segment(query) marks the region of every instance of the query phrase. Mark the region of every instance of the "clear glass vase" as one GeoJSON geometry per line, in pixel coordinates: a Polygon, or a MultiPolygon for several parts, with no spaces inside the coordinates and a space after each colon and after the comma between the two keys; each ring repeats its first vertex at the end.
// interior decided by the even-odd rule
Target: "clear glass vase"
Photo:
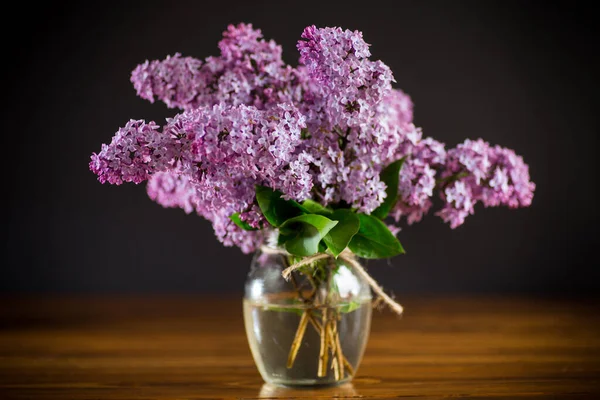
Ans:
{"type": "Polygon", "coordinates": [[[332,257],[319,260],[295,270],[287,281],[282,276],[282,271],[303,258],[270,252],[260,252],[255,253],[245,287],[244,316],[246,331],[251,351],[260,374],[267,383],[289,386],[335,385],[350,381],[358,369],[368,340],[371,320],[371,292],[368,283],[347,264],[332,257]]]}

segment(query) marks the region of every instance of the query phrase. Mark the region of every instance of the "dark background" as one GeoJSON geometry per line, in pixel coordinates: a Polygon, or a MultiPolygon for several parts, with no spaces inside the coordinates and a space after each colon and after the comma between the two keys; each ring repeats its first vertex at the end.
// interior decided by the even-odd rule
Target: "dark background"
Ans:
{"type": "Polygon", "coordinates": [[[129,80],[131,70],[146,59],[161,59],[176,52],[201,58],[218,53],[217,42],[228,23],[249,22],[282,45],[286,62],[297,64],[296,43],[305,25],[336,26],[363,31],[374,57],[390,65],[398,85],[415,100],[415,123],[450,148],[466,138],[480,138],[515,149],[529,164],[537,188],[532,208],[515,210],[478,208],[463,227],[453,230],[432,214],[421,223],[404,229],[399,236],[408,252],[406,256],[367,264],[372,275],[401,298],[404,293],[505,292],[556,294],[591,293],[600,289],[597,255],[598,245],[597,169],[599,38],[594,26],[598,16],[578,3],[461,1],[268,2],[231,1],[82,3],[38,6],[25,5],[4,16],[3,40],[4,138],[3,158],[7,209],[3,225],[3,257],[0,292],[200,293],[210,291],[226,291],[241,294],[250,259],[235,248],[225,248],[214,238],[210,223],[177,209],[163,209],[147,198],[144,185],[102,186],[88,169],[89,156],[131,117],[162,122],[177,111],[137,98],[129,80]]]}

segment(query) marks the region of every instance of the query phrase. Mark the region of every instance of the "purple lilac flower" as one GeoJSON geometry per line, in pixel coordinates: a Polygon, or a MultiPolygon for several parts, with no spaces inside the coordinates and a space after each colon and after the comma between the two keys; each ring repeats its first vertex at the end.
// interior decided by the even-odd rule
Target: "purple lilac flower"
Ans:
{"type": "Polygon", "coordinates": [[[219,42],[220,56],[207,58],[203,61],[190,57],[183,57],[178,53],[161,61],[156,60],[139,65],[132,73],[131,80],[139,96],[152,102],[155,98],[163,101],[168,107],[189,110],[202,106],[212,106],[217,104],[232,105],[253,105],[261,110],[281,103],[300,102],[302,94],[302,86],[307,82],[302,72],[284,64],[281,58],[282,48],[273,41],[264,41],[261,31],[253,29],[251,24],[229,25],[223,35],[223,39],[219,42]]]}
{"type": "MultiPolygon", "coordinates": [[[[370,52],[360,32],[343,31],[338,28],[306,28],[305,35],[308,45],[313,47],[314,62],[301,50],[301,59],[306,61],[307,67],[292,68],[284,65],[281,59],[281,48],[272,41],[264,41],[259,30],[254,30],[251,25],[229,26],[219,46],[222,54],[218,57],[209,57],[203,62],[178,56],[141,65],[134,72],[132,80],[140,96],[152,99],[156,96],[171,105],[192,111],[199,106],[226,105],[253,105],[260,109],[267,109],[282,103],[294,102],[305,116],[309,134],[313,138],[303,143],[304,158],[313,160],[309,170],[303,169],[300,188],[306,188],[306,179],[317,181],[321,190],[317,194],[319,198],[337,202],[343,200],[368,213],[378,206],[385,198],[385,185],[377,180],[381,167],[393,161],[403,140],[403,128],[412,118],[412,104],[408,96],[391,88],[392,74],[382,62],[369,60],[370,52]],[[343,184],[351,173],[352,179],[350,184],[343,184]],[[326,85],[320,77],[330,76],[326,85]],[[324,152],[322,143],[329,144],[324,152]]],[[[281,178],[288,185],[299,176],[292,169],[281,178]]]]}
{"type": "Polygon", "coordinates": [[[377,121],[388,133],[398,128],[411,129],[407,126],[413,122],[413,104],[410,96],[398,89],[392,89],[382,100],[377,107],[377,121]]]}
{"type": "Polygon", "coordinates": [[[179,119],[187,120],[179,134],[195,133],[195,139],[192,145],[196,163],[202,163],[201,172],[217,175],[224,173],[228,176],[234,178],[239,176],[254,183],[268,186],[281,191],[289,198],[303,200],[312,187],[312,180],[305,165],[311,159],[302,153],[297,154],[296,149],[301,141],[301,130],[305,125],[304,118],[293,105],[281,104],[269,110],[259,110],[253,107],[244,106],[230,107],[215,106],[211,109],[200,109],[185,113],[172,120],[169,125],[179,127],[179,119]]]}
{"type": "Polygon", "coordinates": [[[395,161],[408,153],[406,144],[409,140],[409,135],[416,129],[412,123],[413,116],[412,111],[413,105],[410,97],[400,90],[394,89],[388,93],[376,107],[372,128],[377,131],[377,145],[370,149],[373,161],[377,164],[385,166],[395,161]]]}
{"type": "Polygon", "coordinates": [[[391,90],[392,74],[389,68],[380,61],[372,61],[368,58],[370,54],[367,43],[363,40],[361,32],[345,30],[338,28],[324,28],[318,29],[312,26],[305,29],[302,35],[303,40],[298,42],[298,48],[300,52],[300,62],[307,67],[308,75],[320,84],[314,87],[325,100],[324,113],[328,123],[325,127],[331,130],[338,126],[344,133],[348,127],[358,127],[362,124],[368,124],[375,111],[374,109],[391,90]]]}
{"type": "Polygon", "coordinates": [[[301,35],[302,39],[298,43],[298,49],[300,53],[300,62],[308,67],[313,77],[324,86],[333,89],[338,79],[352,79],[353,68],[360,66],[360,61],[370,57],[369,45],[362,39],[362,32],[346,30],[339,28],[317,28],[313,25],[306,28],[301,35]]]}
{"type": "Polygon", "coordinates": [[[219,42],[218,46],[221,51],[221,58],[224,62],[233,64],[233,66],[245,69],[252,72],[277,74],[279,68],[283,66],[282,55],[282,48],[272,40],[268,41],[264,40],[261,31],[253,29],[252,24],[240,24],[236,26],[230,24],[227,29],[223,34],[223,39],[219,42]]]}
{"type": "Polygon", "coordinates": [[[393,161],[391,157],[402,138],[402,127],[407,119],[412,118],[410,100],[400,92],[393,92],[391,86],[393,79],[390,69],[382,62],[369,60],[369,45],[364,41],[360,32],[344,31],[339,28],[317,28],[312,26],[306,28],[298,45],[301,56],[300,61],[306,68],[308,75],[318,84],[306,85],[306,98],[310,105],[307,121],[312,136],[306,143],[306,149],[313,156],[316,167],[315,176],[321,190],[320,195],[325,202],[337,202],[342,200],[363,212],[369,213],[379,206],[385,197],[385,186],[378,177],[384,161],[393,161]]]}
{"type": "Polygon", "coordinates": [[[514,150],[495,146],[490,153],[490,160],[491,164],[489,180],[481,195],[481,200],[485,206],[492,206],[505,205],[511,208],[526,207],[531,205],[535,188],[535,184],[530,181],[529,169],[527,164],[525,164],[522,157],[515,154],[514,150]]]}
{"type": "Polygon", "coordinates": [[[270,187],[281,191],[287,199],[303,200],[309,197],[312,186],[312,177],[308,171],[311,158],[305,153],[295,151],[300,143],[300,131],[305,126],[303,116],[291,105],[282,104],[269,110],[260,110],[249,106],[203,108],[183,113],[168,122],[168,130],[178,136],[194,136],[191,146],[195,166],[189,170],[197,190],[197,212],[214,223],[218,222],[219,232],[217,236],[225,240],[231,232],[239,232],[226,221],[221,221],[224,215],[228,216],[237,212],[241,213],[240,218],[257,228],[266,222],[254,203],[256,184],[270,187]]]}
{"type": "Polygon", "coordinates": [[[230,220],[229,216],[224,213],[219,213],[207,218],[210,222],[211,220],[217,238],[227,247],[235,246],[239,247],[246,254],[256,251],[260,245],[264,242],[266,233],[262,230],[256,231],[246,231],[241,229],[230,220]]]}
{"type": "Polygon", "coordinates": [[[89,164],[90,170],[96,174],[100,182],[120,185],[124,182],[133,182],[138,184],[148,179],[149,175],[156,171],[161,171],[167,168],[177,153],[176,141],[170,136],[159,132],[159,126],[152,122],[147,124],[142,120],[130,120],[125,127],[119,129],[113,138],[110,145],[103,144],[99,154],[94,153],[89,164]]]}
{"type": "Polygon", "coordinates": [[[446,153],[443,144],[423,135],[413,123],[413,103],[408,95],[390,86],[395,78],[383,62],[370,60],[369,44],[364,41],[361,32],[331,28],[306,27],[298,46],[301,65],[295,68],[283,63],[281,46],[263,38],[262,33],[250,24],[229,25],[218,45],[221,54],[201,60],[176,54],[163,60],[147,61],[132,71],[131,80],[139,96],[152,102],[159,98],[169,107],[183,109],[161,129],[156,124],[132,120],[117,132],[110,145],[103,145],[99,154],[93,154],[90,167],[102,183],[142,182],[148,179],[147,192],[151,198],[165,207],[179,207],[189,214],[193,211],[211,222],[219,240],[227,246],[237,245],[245,252],[254,251],[266,237],[263,231],[243,231],[228,218],[234,213],[254,228],[269,226],[255,202],[255,185],[264,185],[281,191],[286,199],[302,200],[311,198],[325,205],[345,204],[363,213],[370,213],[384,201],[386,186],[378,177],[381,170],[398,159],[406,158],[399,177],[399,200],[391,212],[397,222],[404,216],[409,224],[419,221],[430,210],[433,191],[438,188],[446,205],[437,213],[454,228],[463,223],[479,200],[486,206],[506,205],[512,208],[531,205],[535,185],[531,182],[527,165],[512,150],[491,146],[482,140],[467,141],[446,153]]]}
{"type": "Polygon", "coordinates": [[[489,156],[491,151],[489,144],[481,139],[475,141],[468,139],[463,144],[459,144],[455,149],[448,151],[448,160],[443,178],[462,172],[467,173],[474,178],[478,185],[487,175],[491,166],[489,156]]]}
{"type": "Polygon", "coordinates": [[[466,216],[473,213],[473,206],[480,201],[487,207],[505,205],[512,208],[529,206],[532,201],[535,184],[530,179],[528,167],[520,156],[516,155],[514,151],[500,146],[492,147],[481,139],[475,141],[468,140],[449,151],[446,166],[442,176],[450,181],[443,190],[441,194],[446,203],[443,209],[437,213],[445,222],[449,222],[453,229],[462,224],[466,216]]]}
{"type": "Polygon", "coordinates": [[[399,175],[399,200],[392,211],[392,215],[397,222],[404,216],[409,225],[420,221],[425,214],[429,211],[432,205],[431,198],[436,185],[436,169],[445,164],[446,152],[443,144],[431,138],[422,139],[421,129],[414,129],[407,134],[407,139],[403,144],[404,153],[407,154],[399,175]]]}
{"type": "Polygon", "coordinates": [[[467,216],[474,213],[474,205],[476,201],[471,190],[472,187],[464,179],[453,183],[444,189],[443,193],[443,197],[447,204],[444,208],[435,214],[439,216],[446,222],[450,223],[450,227],[454,229],[463,224],[466,217],[467,216]]]}
{"type": "Polygon", "coordinates": [[[373,168],[368,167],[365,163],[353,163],[350,167],[350,171],[348,175],[348,180],[345,184],[341,185],[341,197],[350,204],[359,205],[359,211],[369,213],[380,205],[384,200],[386,195],[385,191],[386,187],[385,183],[381,182],[379,178],[379,173],[373,168]]]}
{"type": "Polygon", "coordinates": [[[199,94],[199,90],[202,86],[203,74],[201,70],[202,62],[191,57],[182,57],[178,52],[174,56],[168,57],[162,61],[155,60],[151,62],[147,61],[139,66],[132,72],[131,80],[138,95],[139,96],[153,103],[156,98],[160,99],[170,108],[179,108],[186,109],[194,106],[196,98],[199,94]]]}
{"type": "Polygon", "coordinates": [[[238,239],[229,239],[230,234],[238,238],[246,237],[221,219],[237,212],[242,213],[241,218],[257,228],[265,221],[254,203],[255,196],[254,185],[258,184],[282,191],[287,199],[303,200],[309,197],[312,186],[312,177],[309,172],[310,154],[296,150],[301,141],[300,134],[305,125],[304,118],[292,104],[281,104],[268,110],[259,110],[251,106],[228,106],[218,105],[196,109],[182,113],[169,120],[161,133],[155,124],[146,125],[141,121],[131,121],[119,131],[109,146],[104,145],[100,154],[92,156],[91,170],[98,174],[100,180],[118,184],[124,181],[140,182],[149,179],[148,193],[152,199],[167,207],[180,207],[189,212],[194,209],[197,213],[210,220],[219,227],[218,236],[227,243],[238,243],[238,239]]]}
{"type": "Polygon", "coordinates": [[[148,182],[146,187],[149,197],[156,202],[166,208],[182,208],[188,214],[194,211],[198,208],[198,196],[196,187],[186,175],[170,171],[158,172],[148,178],[148,182]]]}

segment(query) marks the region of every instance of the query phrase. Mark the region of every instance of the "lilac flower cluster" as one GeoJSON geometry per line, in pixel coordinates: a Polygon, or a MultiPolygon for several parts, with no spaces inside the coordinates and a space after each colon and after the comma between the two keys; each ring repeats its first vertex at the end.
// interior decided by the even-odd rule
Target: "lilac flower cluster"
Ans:
{"type": "Polygon", "coordinates": [[[113,138],[110,145],[103,144],[100,154],[93,154],[90,168],[97,176],[101,183],[119,184],[126,182],[140,183],[147,180],[152,173],[166,169],[176,155],[177,149],[177,142],[170,137],[162,135],[159,131],[159,126],[152,122],[147,124],[142,120],[130,120],[125,127],[119,129],[113,138]]]}
{"type": "Polygon", "coordinates": [[[362,212],[371,213],[385,198],[385,185],[378,179],[383,162],[393,160],[398,146],[404,139],[403,121],[412,119],[412,104],[409,98],[400,91],[393,91],[391,84],[394,79],[389,68],[380,61],[371,61],[368,45],[362,38],[362,33],[336,28],[318,29],[312,26],[305,29],[299,42],[300,62],[305,65],[309,76],[313,81],[307,113],[308,124],[312,135],[306,144],[318,167],[317,176],[321,197],[317,199],[326,203],[347,202],[362,212]]]}
{"type": "Polygon", "coordinates": [[[386,185],[378,175],[389,163],[405,158],[399,177],[398,201],[391,212],[397,222],[404,217],[409,225],[420,220],[432,207],[432,197],[438,188],[445,205],[437,214],[454,228],[463,223],[477,202],[490,206],[506,205],[512,207],[530,205],[535,185],[529,181],[528,166],[511,150],[492,146],[482,141],[468,141],[447,152],[441,142],[423,136],[421,130],[413,125],[413,106],[410,97],[391,85],[395,81],[390,70],[383,62],[370,60],[371,54],[361,32],[331,28],[306,27],[299,42],[300,66],[292,67],[282,62],[280,45],[264,39],[261,32],[248,24],[229,25],[218,45],[221,54],[201,60],[176,54],[163,60],[147,61],[132,71],[131,80],[139,96],[150,101],[161,100],[169,107],[182,110],[161,128],[153,122],[130,121],[116,133],[111,143],[92,156],[90,168],[102,183],[147,182],[148,196],[165,207],[179,207],[188,213],[195,212],[210,221],[219,240],[228,246],[237,245],[245,252],[252,252],[266,237],[263,229],[269,227],[255,201],[255,184],[282,191],[284,198],[300,201],[310,198],[326,206],[345,207],[369,214],[386,199],[386,185]],[[244,231],[231,221],[230,216],[235,213],[257,231],[244,231]]]}
{"type": "Polygon", "coordinates": [[[216,105],[210,108],[200,108],[185,112],[168,121],[162,134],[176,138],[185,138],[187,144],[179,151],[176,166],[169,171],[170,175],[156,174],[149,180],[148,194],[161,205],[169,207],[176,205],[188,210],[192,208],[199,214],[212,222],[218,237],[227,245],[237,245],[252,252],[253,247],[248,244],[249,238],[258,234],[241,231],[228,217],[234,213],[241,213],[240,218],[257,229],[265,222],[254,201],[256,184],[267,186],[280,191],[289,199],[301,201],[310,197],[312,178],[308,171],[311,158],[305,153],[295,152],[301,140],[300,134],[305,125],[304,118],[293,105],[281,104],[268,110],[259,110],[252,106],[232,106],[216,105]],[[177,180],[172,172],[183,177],[177,180]]]}
{"type": "Polygon", "coordinates": [[[208,57],[203,61],[190,57],[182,57],[178,53],[161,61],[157,60],[141,64],[132,72],[131,81],[139,96],[152,102],[156,99],[163,101],[168,107],[189,110],[204,106],[212,106],[217,104],[234,105],[251,105],[262,109],[282,103],[297,103],[301,101],[302,86],[306,80],[302,71],[283,64],[282,57],[282,48],[273,41],[264,40],[260,30],[254,30],[251,24],[240,24],[236,26],[230,25],[218,45],[222,55],[215,57],[208,57]]]}
{"type": "Polygon", "coordinates": [[[444,165],[446,158],[446,152],[443,144],[431,138],[422,139],[422,133],[420,129],[415,129],[408,134],[405,144],[406,159],[400,171],[399,180],[399,199],[392,213],[395,220],[399,221],[401,217],[405,217],[409,225],[420,221],[432,206],[431,198],[436,187],[436,170],[444,165]]]}
{"type": "Polygon", "coordinates": [[[493,147],[480,138],[476,141],[468,140],[447,152],[447,161],[442,175],[447,181],[443,183],[441,195],[445,201],[445,205],[437,214],[454,229],[462,224],[467,216],[474,213],[474,205],[481,201],[486,207],[504,205],[513,208],[530,206],[536,185],[530,179],[528,166],[524,162],[522,157],[516,155],[515,151],[497,146],[493,147]]]}

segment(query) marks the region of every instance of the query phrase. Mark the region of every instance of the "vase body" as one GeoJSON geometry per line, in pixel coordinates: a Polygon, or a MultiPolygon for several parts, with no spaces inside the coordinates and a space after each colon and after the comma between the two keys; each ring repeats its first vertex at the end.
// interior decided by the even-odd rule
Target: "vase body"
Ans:
{"type": "Polygon", "coordinates": [[[267,383],[289,386],[311,386],[340,384],[351,380],[358,368],[368,340],[371,320],[371,295],[369,285],[345,263],[332,257],[323,259],[294,271],[287,280],[282,277],[282,270],[303,259],[286,255],[260,251],[255,254],[245,286],[244,306],[244,316],[246,331],[251,351],[260,374],[267,383]]]}

